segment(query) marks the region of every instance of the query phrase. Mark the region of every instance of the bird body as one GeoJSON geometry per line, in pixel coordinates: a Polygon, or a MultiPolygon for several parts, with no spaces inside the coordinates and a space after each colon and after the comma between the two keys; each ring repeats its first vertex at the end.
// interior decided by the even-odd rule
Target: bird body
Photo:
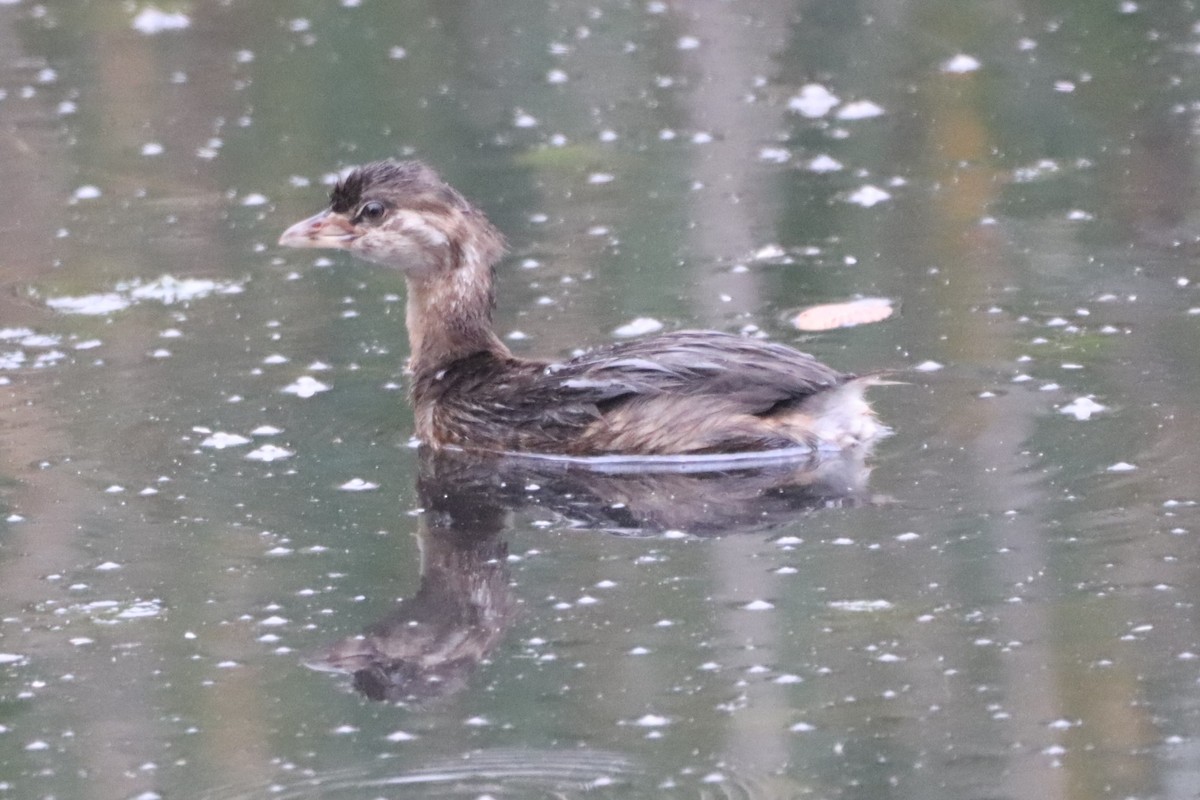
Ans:
{"type": "Polygon", "coordinates": [[[481,213],[421,162],[382,161],[354,169],[333,188],[330,208],[287,229],[279,241],[285,246],[338,248],[403,272],[408,290],[406,317],[410,343],[411,396],[419,440],[435,448],[454,446],[469,450],[568,455],[695,455],[763,451],[798,447],[845,449],[868,443],[886,431],[864,400],[864,389],[880,379],[842,374],[807,354],[779,344],[719,332],[682,331],[601,347],[561,363],[516,358],[491,330],[491,314],[494,303],[494,266],[503,253],[503,238],[481,213]]]}

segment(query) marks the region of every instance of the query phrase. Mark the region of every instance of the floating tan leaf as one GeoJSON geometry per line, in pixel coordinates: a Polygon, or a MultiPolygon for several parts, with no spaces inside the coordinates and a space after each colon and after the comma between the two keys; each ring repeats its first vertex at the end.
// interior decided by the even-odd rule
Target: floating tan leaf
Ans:
{"type": "Polygon", "coordinates": [[[845,302],[816,305],[803,310],[792,319],[792,323],[797,329],[805,331],[821,331],[854,326],[882,321],[892,316],[895,310],[891,300],[884,298],[863,298],[845,302]]]}

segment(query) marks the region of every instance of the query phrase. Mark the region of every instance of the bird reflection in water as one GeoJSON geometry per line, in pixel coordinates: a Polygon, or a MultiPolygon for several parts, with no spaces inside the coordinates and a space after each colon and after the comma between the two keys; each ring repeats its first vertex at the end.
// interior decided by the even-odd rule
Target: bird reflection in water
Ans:
{"type": "Polygon", "coordinates": [[[653,536],[672,530],[704,537],[770,529],[815,509],[869,502],[865,461],[869,447],[848,451],[815,455],[799,461],[774,458],[759,464],[662,461],[633,470],[630,464],[471,454],[461,452],[421,450],[418,482],[421,573],[419,590],[359,635],[338,641],[308,661],[311,668],[352,674],[354,687],[369,699],[425,706],[464,690],[477,666],[498,646],[515,617],[516,599],[510,585],[504,532],[509,511],[531,507],[549,510],[569,527],[636,536],[653,536]]]}

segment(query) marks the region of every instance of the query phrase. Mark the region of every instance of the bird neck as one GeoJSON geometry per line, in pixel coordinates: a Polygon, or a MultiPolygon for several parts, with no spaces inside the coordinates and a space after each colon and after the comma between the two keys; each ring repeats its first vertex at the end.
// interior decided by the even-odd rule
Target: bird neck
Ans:
{"type": "Polygon", "coordinates": [[[439,370],[451,362],[479,352],[488,352],[500,357],[509,357],[511,353],[492,331],[492,310],[494,305],[493,262],[496,256],[484,248],[465,246],[457,249],[455,262],[429,276],[408,278],[406,322],[412,354],[409,367],[417,374],[439,370]]]}

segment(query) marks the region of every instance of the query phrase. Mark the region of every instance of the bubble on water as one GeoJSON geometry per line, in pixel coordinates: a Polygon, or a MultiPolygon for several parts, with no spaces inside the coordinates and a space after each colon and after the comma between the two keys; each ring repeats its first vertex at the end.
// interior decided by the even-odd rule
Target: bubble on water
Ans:
{"type": "Polygon", "coordinates": [[[379,488],[379,484],[367,481],[360,478],[354,478],[339,486],[338,489],[342,491],[354,492],[371,491],[379,488]]]}
{"type": "Polygon", "coordinates": [[[180,279],[170,275],[165,275],[151,281],[136,280],[118,283],[111,292],[80,296],[48,297],[45,302],[51,308],[62,313],[93,315],[102,315],[125,309],[138,302],[155,301],[168,305],[187,303],[216,294],[228,295],[241,293],[244,289],[242,282],[189,278],[180,279]]]}
{"type": "Polygon", "coordinates": [[[662,330],[664,326],[662,322],[656,319],[648,317],[638,317],[623,325],[613,330],[613,335],[620,338],[627,338],[634,337],[656,332],[662,330]]]}
{"type": "Polygon", "coordinates": [[[856,120],[872,118],[883,115],[885,111],[881,106],[869,100],[859,100],[847,104],[838,111],[836,117],[841,120],[856,120]]]}
{"type": "Polygon", "coordinates": [[[149,157],[160,155],[164,152],[164,148],[162,144],[157,142],[146,142],[141,149],[141,155],[149,157]]]}
{"type": "Polygon", "coordinates": [[[972,72],[980,69],[981,63],[978,59],[971,55],[959,53],[941,64],[941,72],[947,73],[958,74],[972,72]]]}
{"type": "Polygon", "coordinates": [[[216,449],[222,449],[244,445],[252,441],[250,438],[235,433],[217,432],[209,436],[201,442],[200,447],[208,447],[216,449]]]}
{"type": "Polygon", "coordinates": [[[292,394],[303,399],[308,399],[319,393],[330,390],[333,387],[306,375],[301,377],[281,390],[283,393],[292,394]]]}
{"type": "Polygon", "coordinates": [[[759,160],[770,163],[781,164],[785,163],[791,159],[791,153],[787,148],[775,146],[768,146],[760,149],[758,155],[759,160]]]}
{"type": "Polygon", "coordinates": [[[514,127],[527,129],[537,127],[539,122],[535,117],[518,109],[514,112],[513,123],[514,127]]]}
{"type": "Polygon", "coordinates": [[[741,607],[742,610],[753,611],[760,611],[771,610],[775,608],[774,604],[768,601],[759,599],[743,604],[741,607]]]}
{"type": "Polygon", "coordinates": [[[1090,397],[1079,397],[1058,409],[1060,413],[1074,417],[1077,421],[1085,421],[1097,414],[1106,411],[1107,407],[1097,402],[1090,397]]]}
{"type": "Polygon", "coordinates": [[[92,315],[103,315],[128,308],[132,303],[129,299],[119,294],[111,293],[103,293],[73,297],[58,297],[48,298],[46,302],[49,307],[62,313],[92,315]]]}
{"type": "Polygon", "coordinates": [[[132,20],[131,25],[133,29],[145,35],[154,35],[159,33],[187,29],[191,24],[191,19],[185,14],[181,12],[167,12],[152,6],[148,6],[138,13],[132,20]]]}
{"type": "Polygon", "coordinates": [[[771,260],[783,258],[788,254],[783,247],[774,243],[770,243],[759,248],[751,254],[751,259],[757,261],[771,260]]]}
{"type": "Polygon", "coordinates": [[[806,166],[808,170],[818,173],[826,173],[839,171],[844,168],[841,162],[826,154],[820,154],[809,161],[806,166]]]}
{"type": "Polygon", "coordinates": [[[9,653],[0,653],[0,665],[24,663],[27,659],[27,657],[21,654],[9,653]]]}
{"type": "Polygon", "coordinates": [[[853,192],[846,197],[846,202],[869,208],[891,199],[892,195],[888,192],[871,184],[866,184],[853,192]]]}
{"type": "Polygon", "coordinates": [[[116,618],[121,619],[136,619],[160,616],[164,610],[160,600],[155,599],[146,601],[138,601],[116,613],[116,618]]]}
{"type": "Polygon", "coordinates": [[[802,87],[798,94],[788,100],[787,105],[788,109],[808,118],[817,118],[825,116],[829,111],[840,103],[840,99],[821,84],[811,83],[802,87]]]}
{"type": "Polygon", "coordinates": [[[1125,472],[1134,471],[1138,469],[1136,465],[1123,461],[1121,462],[1117,462],[1107,467],[1105,471],[1112,472],[1125,472]]]}
{"type": "Polygon", "coordinates": [[[890,610],[894,607],[892,603],[888,601],[880,599],[858,599],[856,600],[834,601],[829,602],[829,607],[836,610],[859,613],[866,612],[877,612],[890,610]]]}
{"type": "Polygon", "coordinates": [[[288,458],[294,455],[294,452],[288,449],[268,444],[260,447],[245,455],[246,459],[265,462],[267,463],[288,458]]]}
{"type": "Polygon", "coordinates": [[[0,370],[14,370],[20,368],[26,360],[26,356],[24,352],[18,350],[16,351],[0,352],[0,370]]]}
{"type": "Polygon", "coordinates": [[[634,721],[633,724],[640,727],[662,727],[670,724],[669,718],[665,716],[648,713],[634,721]]]}

